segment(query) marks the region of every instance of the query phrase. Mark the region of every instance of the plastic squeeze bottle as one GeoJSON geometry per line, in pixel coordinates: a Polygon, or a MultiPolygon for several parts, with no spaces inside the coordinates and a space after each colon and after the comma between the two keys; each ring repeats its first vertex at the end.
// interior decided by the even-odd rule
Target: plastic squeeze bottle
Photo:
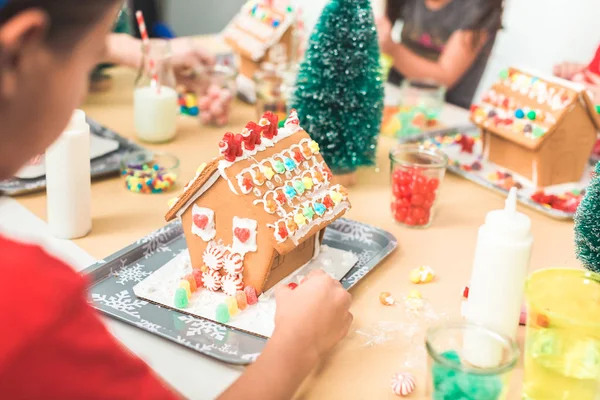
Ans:
{"type": "Polygon", "coordinates": [[[86,121],[85,113],[81,110],[75,110],[69,123],[59,138],[47,149],[45,158],[46,166],[47,206],[47,217],[51,232],[55,236],[62,239],[73,239],[87,235],[91,229],[91,184],[90,161],[90,128],[86,121]]]}
{"type": "MultiPolygon", "coordinates": [[[[467,304],[466,317],[468,322],[481,325],[514,340],[517,332],[528,270],[533,239],[530,232],[531,222],[529,218],[516,210],[517,198],[517,189],[513,187],[510,191],[503,210],[495,210],[488,213],[484,224],[480,227],[477,241],[467,304]]],[[[465,356],[471,364],[481,367],[492,367],[501,363],[502,349],[498,343],[484,343],[484,338],[473,335],[465,338],[465,356]]]]}

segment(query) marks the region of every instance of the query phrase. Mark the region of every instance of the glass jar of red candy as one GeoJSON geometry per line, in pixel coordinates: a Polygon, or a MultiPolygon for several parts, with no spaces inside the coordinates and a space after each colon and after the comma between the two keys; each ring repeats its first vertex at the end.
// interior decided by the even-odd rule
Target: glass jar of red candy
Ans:
{"type": "Polygon", "coordinates": [[[448,162],[448,157],[438,149],[416,144],[397,145],[390,153],[391,169],[391,184],[392,190],[391,209],[394,220],[406,226],[424,228],[430,226],[433,216],[433,209],[438,198],[440,184],[443,179],[448,162]]]}

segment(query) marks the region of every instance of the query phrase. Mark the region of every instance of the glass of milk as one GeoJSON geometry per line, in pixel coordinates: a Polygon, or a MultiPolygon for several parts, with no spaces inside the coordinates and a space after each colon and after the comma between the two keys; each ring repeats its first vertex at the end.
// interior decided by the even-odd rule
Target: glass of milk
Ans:
{"type": "Polygon", "coordinates": [[[165,40],[154,39],[150,41],[149,51],[145,51],[143,60],[144,70],[136,84],[134,94],[134,108],[135,130],[138,138],[143,141],[153,143],[167,142],[174,138],[177,130],[178,99],[175,76],[171,60],[171,51],[169,42],[165,40]],[[157,82],[152,81],[152,69],[150,65],[150,60],[154,60],[157,82]]]}

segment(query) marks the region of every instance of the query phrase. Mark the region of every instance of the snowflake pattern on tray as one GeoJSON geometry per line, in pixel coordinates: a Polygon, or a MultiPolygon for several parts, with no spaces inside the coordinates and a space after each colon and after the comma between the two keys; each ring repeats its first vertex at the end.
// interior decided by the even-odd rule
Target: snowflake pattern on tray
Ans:
{"type": "Polygon", "coordinates": [[[207,335],[217,340],[223,340],[227,333],[227,328],[211,321],[201,319],[192,317],[187,315],[179,316],[179,320],[189,325],[185,336],[202,336],[207,335]]]}
{"type": "Polygon", "coordinates": [[[114,276],[117,277],[116,283],[121,285],[125,285],[130,282],[138,283],[145,279],[150,273],[143,270],[144,265],[137,263],[130,266],[125,266],[118,271],[114,273],[114,276]]]}
{"type": "Polygon", "coordinates": [[[158,333],[162,326],[160,325],[144,319],[139,320],[141,321],[135,323],[135,325],[150,332],[157,333],[158,333]]]}
{"type": "Polygon", "coordinates": [[[124,290],[111,296],[109,296],[102,294],[92,293],[92,300],[95,302],[135,318],[140,318],[139,311],[142,307],[148,304],[146,301],[137,299],[132,299],[128,290],[124,290]]]}
{"type": "Polygon", "coordinates": [[[143,249],[144,253],[144,258],[148,259],[154,255],[155,253],[172,252],[171,248],[167,245],[170,240],[170,236],[168,234],[168,227],[164,227],[156,231],[137,241],[136,244],[141,245],[143,249]]]}
{"type": "Polygon", "coordinates": [[[366,264],[374,257],[374,252],[370,250],[364,250],[360,253],[352,252],[358,257],[358,261],[356,266],[357,270],[351,275],[343,279],[344,283],[349,283],[351,286],[355,284],[365,276],[371,269],[366,264]]]}
{"type": "Polygon", "coordinates": [[[341,233],[341,239],[345,241],[357,241],[362,243],[366,245],[372,245],[374,241],[373,240],[373,231],[371,227],[366,225],[361,224],[354,221],[342,220],[338,220],[330,224],[331,228],[341,233]]]}

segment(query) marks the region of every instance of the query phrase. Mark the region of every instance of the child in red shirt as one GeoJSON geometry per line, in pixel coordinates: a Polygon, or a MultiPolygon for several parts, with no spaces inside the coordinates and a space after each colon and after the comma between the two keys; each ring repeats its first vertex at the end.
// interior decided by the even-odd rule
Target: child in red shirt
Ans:
{"type": "MultiPolygon", "coordinates": [[[[172,399],[180,396],[163,384],[143,362],[128,352],[110,335],[86,300],[85,281],[68,266],[50,256],[38,247],[21,244],[0,236],[0,399],[172,399]]],[[[43,152],[58,136],[66,125],[74,109],[84,97],[89,74],[105,53],[105,38],[115,18],[120,1],[116,0],[0,0],[0,158],[0,179],[9,178],[32,157],[43,152]]],[[[353,316],[349,312],[350,296],[339,284],[322,272],[315,272],[293,291],[285,287],[277,293],[277,308],[274,333],[258,360],[220,397],[226,399],[272,399],[291,398],[303,380],[328,350],[347,334],[353,316]]]]}

